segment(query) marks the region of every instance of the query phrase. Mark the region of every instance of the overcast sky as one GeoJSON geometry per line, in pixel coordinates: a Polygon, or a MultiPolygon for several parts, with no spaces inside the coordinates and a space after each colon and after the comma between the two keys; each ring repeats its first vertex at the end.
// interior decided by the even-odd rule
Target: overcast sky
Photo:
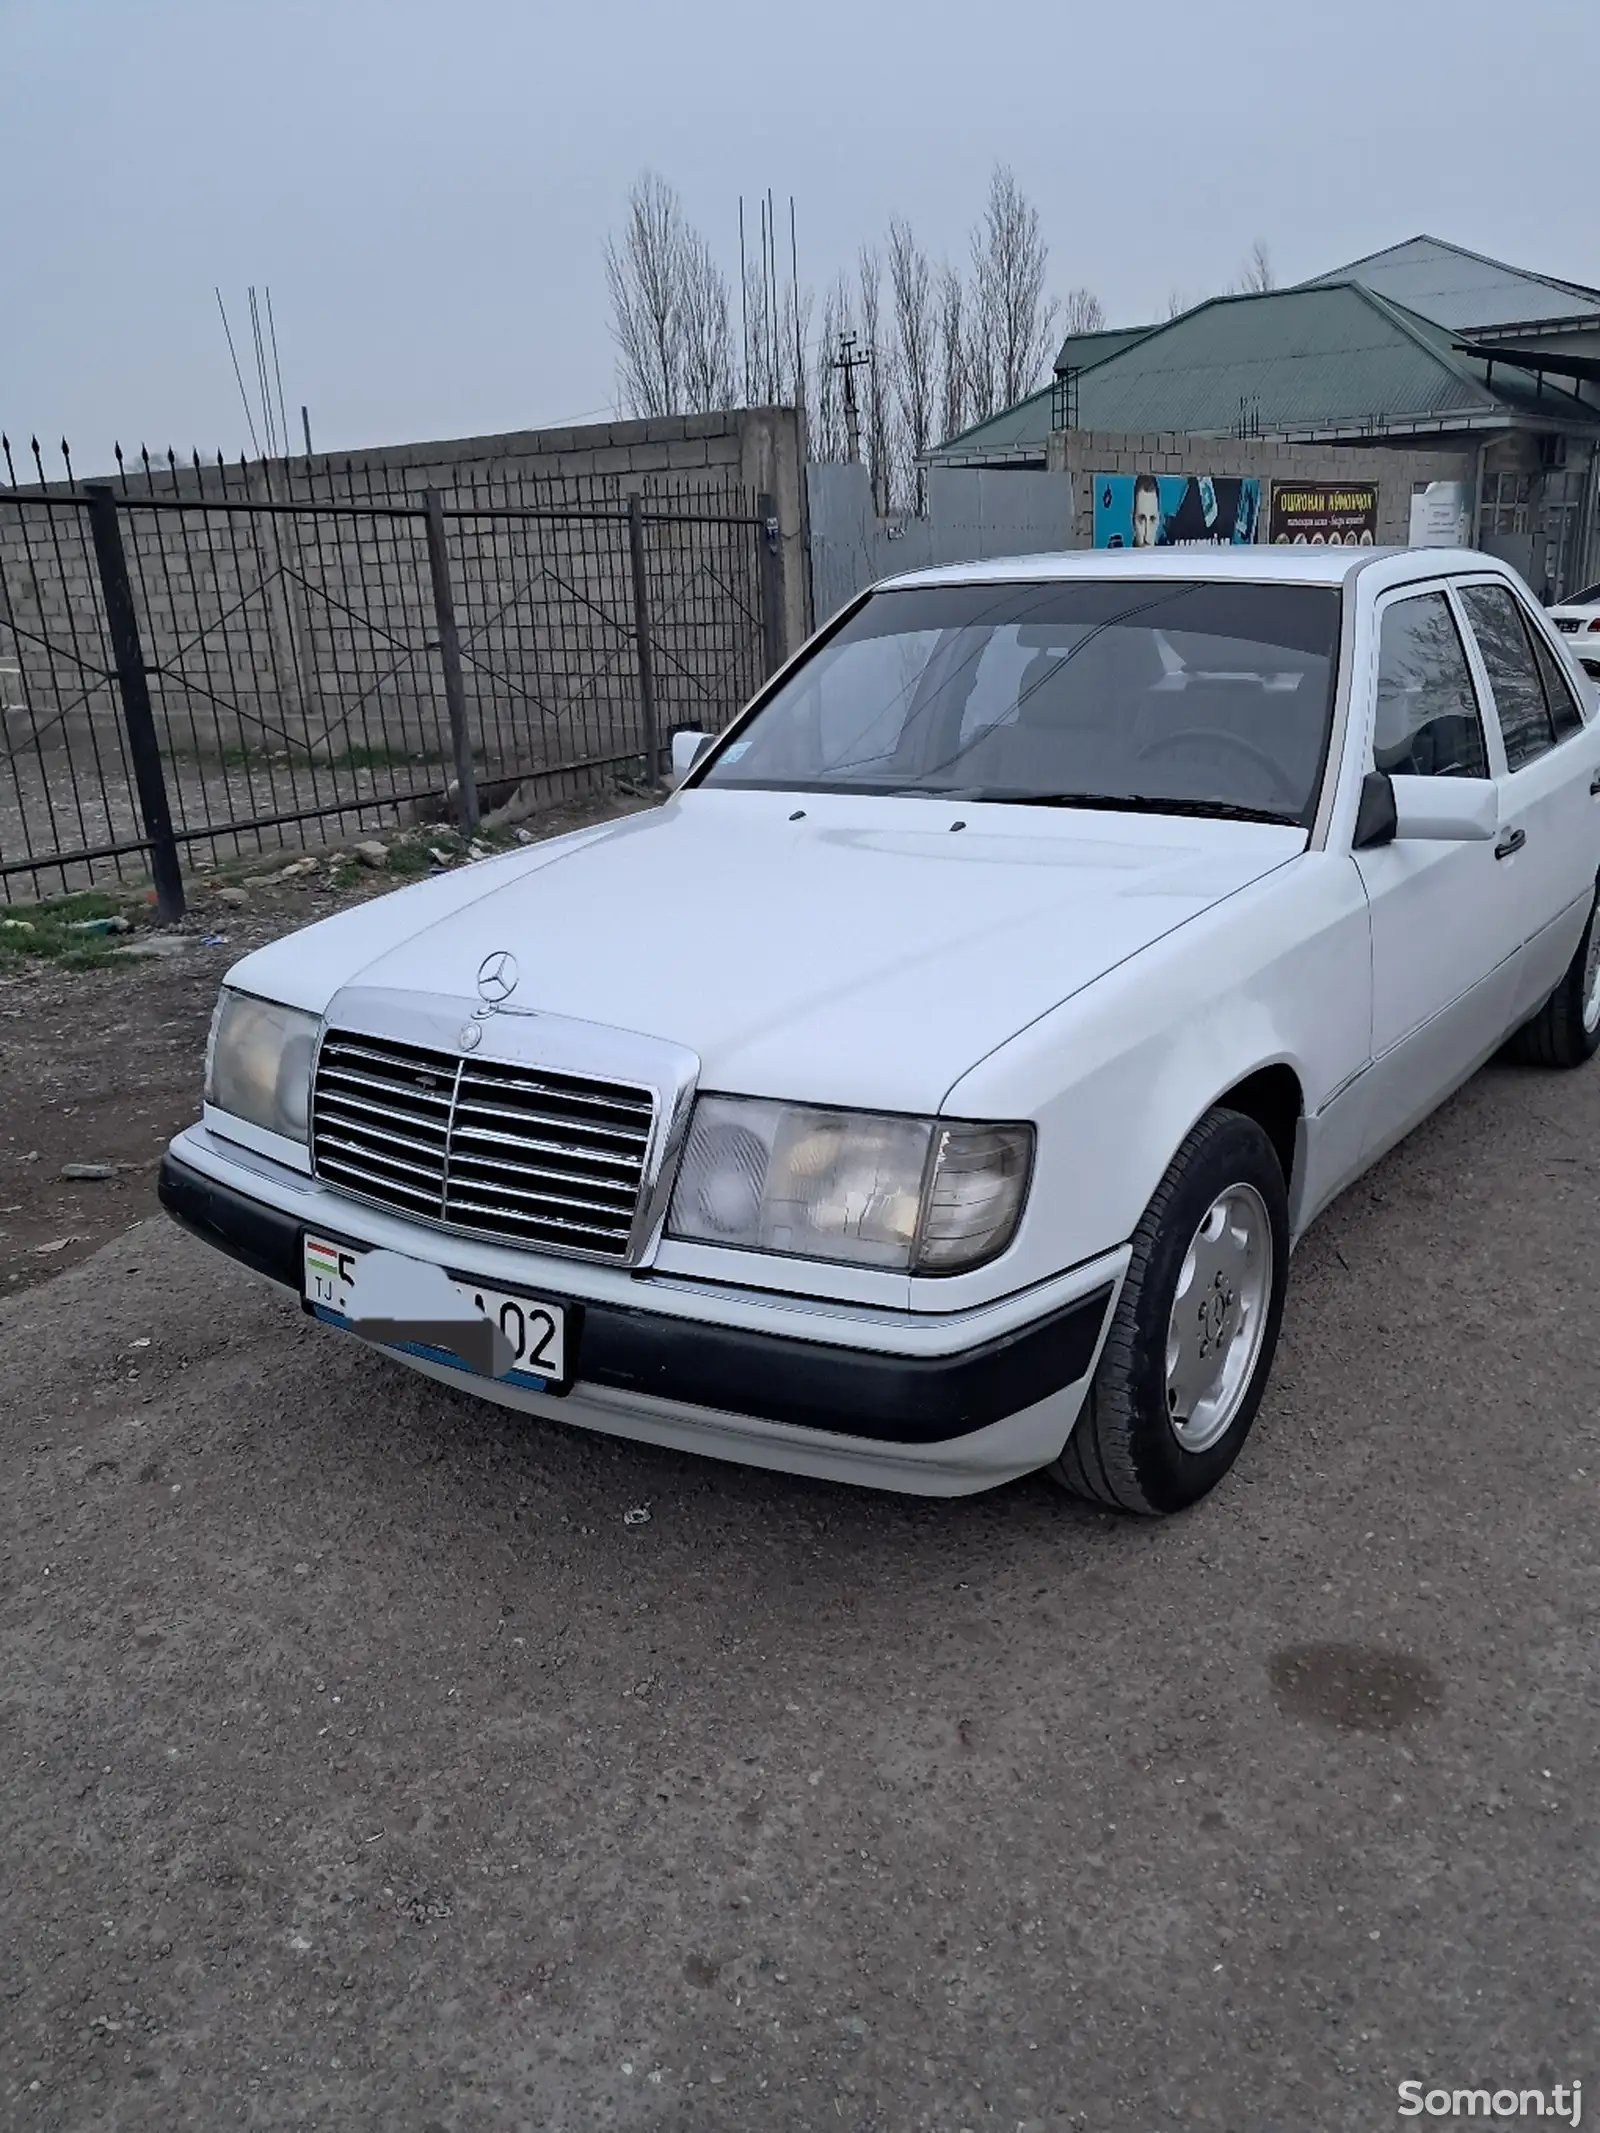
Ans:
{"type": "Polygon", "coordinates": [[[271,285],[288,404],[308,403],[318,450],[602,418],[616,394],[601,252],[641,166],[662,172],[730,266],[737,266],[737,196],[796,195],[802,279],[820,284],[901,214],[933,253],[962,256],[995,159],[1008,159],[1043,216],[1055,287],[1088,284],[1117,324],[1163,316],[1171,289],[1197,296],[1226,282],[1260,235],[1284,281],[1312,274],[1421,230],[1577,280],[1600,281],[1594,0],[1345,0],[1313,7],[1304,0],[1008,0],[817,0],[787,7],[706,0],[0,0],[0,422],[13,436],[69,437],[81,473],[108,465],[111,444],[239,449],[247,434],[211,289],[221,282],[238,335],[248,284],[271,285]]]}

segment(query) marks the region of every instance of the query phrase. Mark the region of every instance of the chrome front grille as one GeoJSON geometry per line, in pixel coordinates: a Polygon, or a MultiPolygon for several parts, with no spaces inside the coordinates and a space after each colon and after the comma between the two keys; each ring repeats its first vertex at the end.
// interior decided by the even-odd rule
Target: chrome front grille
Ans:
{"type": "Polygon", "coordinates": [[[319,1052],[313,1104],[313,1168],[327,1183],[416,1216],[528,1246],[621,1260],[627,1253],[644,1183],[657,1099],[650,1087],[496,1061],[454,1057],[442,1050],[331,1028],[319,1052]]]}

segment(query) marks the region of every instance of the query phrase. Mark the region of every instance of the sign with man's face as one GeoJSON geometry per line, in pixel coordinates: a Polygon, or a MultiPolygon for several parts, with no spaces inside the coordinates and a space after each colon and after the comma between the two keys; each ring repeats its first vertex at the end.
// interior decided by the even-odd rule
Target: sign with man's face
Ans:
{"type": "Polygon", "coordinates": [[[1135,475],[1096,474],[1091,477],[1094,503],[1094,545],[1098,548],[1229,545],[1254,542],[1257,537],[1261,485],[1256,479],[1143,473],[1135,475]]]}

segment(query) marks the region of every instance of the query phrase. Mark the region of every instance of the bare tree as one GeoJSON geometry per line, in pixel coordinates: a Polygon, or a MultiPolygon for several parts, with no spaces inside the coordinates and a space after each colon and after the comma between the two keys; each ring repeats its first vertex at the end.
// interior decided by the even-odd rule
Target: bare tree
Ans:
{"type": "Polygon", "coordinates": [[[1191,307],[1187,297],[1174,287],[1169,291],[1166,303],[1166,316],[1169,321],[1176,319],[1191,307]]]}
{"type": "Polygon", "coordinates": [[[997,165],[992,175],[987,206],[972,239],[974,328],[972,337],[973,371],[980,417],[1017,401],[1035,385],[1049,353],[1057,306],[1044,295],[1048,255],[1037,210],[1024,198],[1008,165],[997,165]]]}
{"type": "Polygon", "coordinates": [[[746,355],[741,399],[747,405],[775,405],[779,397],[776,376],[777,351],[775,339],[776,328],[766,259],[763,252],[752,247],[746,258],[744,304],[746,355]]]}
{"type": "Polygon", "coordinates": [[[947,265],[941,271],[938,294],[939,312],[940,405],[939,427],[942,441],[956,436],[967,426],[971,403],[965,286],[958,271],[947,265]]]}
{"type": "Polygon", "coordinates": [[[1270,292],[1277,287],[1276,276],[1266,242],[1257,237],[1242,268],[1226,293],[1233,294],[1270,292]]]}
{"type": "Polygon", "coordinates": [[[848,458],[848,443],[844,413],[843,376],[838,366],[841,335],[851,330],[852,314],[849,284],[841,274],[823,295],[820,328],[814,345],[813,374],[808,396],[808,437],[809,457],[827,463],[842,463],[848,458]]]}
{"type": "Polygon", "coordinates": [[[786,404],[793,404],[800,410],[809,431],[810,416],[806,371],[806,349],[810,341],[814,299],[811,289],[802,284],[797,290],[792,286],[784,292],[782,309],[784,320],[788,388],[785,398],[786,404]]]}
{"type": "Polygon", "coordinates": [[[857,278],[862,335],[871,360],[866,372],[866,448],[875,512],[882,517],[891,510],[894,472],[891,456],[890,406],[881,312],[882,263],[875,248],[862,246],[858,255],[857,278]]]}
{"type": "Polygon", "coordinates": [[[938,361],[938,317],[934,297],[932,272],[926,254],[918,247],[908,222],[892,221],[889,234],[889,282],[894,321],[891,378],[905,460],[905,490],[920,513],[925,504],[925,470],[919,462],[931,444],[938,361]]]}
{"type": "Polygon", "coordinates": [[[1059,329],[1066,336],[1086,335],[1104,330],[1106,323],[1106,314],[1103,304],[1097,295],[1086,287],[1079,286],[1069,291],[1061,309],[1059,329]]]}
{"type": "Polygon", "coordinates": [[[794,284],[776,256],[776,238],[766,230],[763,213],[762,239],[747,250],[745,290],[747,353],[742,393],[746,405],[802,405],[805,399],[804,354],[813,304],[809,290],[798,291],[798,317],[794,284]]]}
{"type": "Polygon", "coordinates": [[[683,388],[683,298],[681,275],[684,223],[676,192],[654,173],[646,172],[635,182],[629,196],[627,221],[620,244],[608,236],[605,257],[612,312],[611,330],[618,352],[618,378],[623,402],[635,416],[656,416],[679,411],[683,388]]]}
{"type": "Polygon", "coordinates": [[[608,237],[605,254],[621,400],[632,413],[643,416],[710,411],[731,406],[737,396],[730,284],[702,235],[687,223],[675,190],[648,171],[637,179],[629,195],[628,217],[620,242],[608,237]]]}
{"type": "Polygon", "coordinates": [[[699,232],[688,228],[682,234],[678,264],[682,353],[682,408],[689,412],[711,412],[733,407],[737,398],[737,376],[733,340],[732,287],[699,232]]]}

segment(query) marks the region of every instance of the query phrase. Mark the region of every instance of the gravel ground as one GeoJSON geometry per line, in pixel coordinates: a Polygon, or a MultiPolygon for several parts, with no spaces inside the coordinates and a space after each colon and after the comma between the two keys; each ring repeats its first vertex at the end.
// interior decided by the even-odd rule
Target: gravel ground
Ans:
{"type": "MultiPolygon", "coordinates": [[[[1032,1482],[955,1504],[874,1497],[535,1424],[436,1387],[302,1318],[283,1299],[127,1199],[109,1237],[78,1263],[0,1298],[1,1629],[0,2123],[9,2128],[669,2129],[673,2131],[1357,2133],[1396,2124],[1398,2082],[1519,2088],[1595,2078],[1594,1935],[1600,1880],[1595,1284],[1600,1067],[1565,1077],[1494,1067],[1331,1211],[1298,1255],[1277,1375],[1243,1463],[1207,1505],[1169,1524],[1113,1521],[1032,1482]]],[[[194,1074],[201,972],[191,1017],[172,1037],[194,1074]]]]}
{"type": "MultiPolygon", "coordinates": [[[[187,883],[189,914],[179,928],[155,929],[143,896],[130,893],[135,932],[97,946],[116,952],[129,945],[139,953],[96,970],[71,969],[6,950],[7,935],[0,929],[0,1297],[17,1293],[80,1262],[151,1209],[160,1152],[172,1135],[199,1116],[201,1061],[218,986],[228,967],[253,948],[397,885],[396,875],[350,862],[338,865],[334,855],[269,854],[192,876],[187,883]],[[110,1175],[65,1177],[68,1165],[110,1175]],[[171,955],[144,955],[151,946],[171,948],[171,955]]],[[[619,794],[542,809],[532,841],[636,810],[649,801],[619,794]]],[[[423,865],[440,832],[421,831],[407,841],[423,865]]]]}

